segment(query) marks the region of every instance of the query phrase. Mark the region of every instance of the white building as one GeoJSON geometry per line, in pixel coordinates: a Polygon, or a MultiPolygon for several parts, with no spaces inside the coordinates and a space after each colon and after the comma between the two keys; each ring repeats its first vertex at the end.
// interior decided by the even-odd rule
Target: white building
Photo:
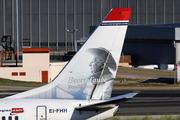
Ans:
{"type": "Polygon", "coordinates": [[[49,82],[54,78],[57,76],[57,75],[65,65],[68,62],[58,63],[50,63],[49,55],[50,49],[51,48],[22,48],[23,56],[22,54],[23,58],[22,67],[0,67],[0,76],[1,78],[5,78],[13,80],[25,81],[42,82],[49,82]]]}

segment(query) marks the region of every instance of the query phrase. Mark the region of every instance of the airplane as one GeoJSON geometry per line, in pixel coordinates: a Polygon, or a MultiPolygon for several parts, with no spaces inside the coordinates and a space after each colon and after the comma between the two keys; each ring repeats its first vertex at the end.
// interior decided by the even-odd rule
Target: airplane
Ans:
{"type": "Polygon", "coordinates": [[[0,99],[0,119],[5,120],[72,120],[82,119],[92,120],[97,120],[106,119],[114,116],[117,112],[120,105],[128,100],[132,98],[139,93],[134,92],[121,95],[115,97],[111,97],[111,95],[121,53],[128,24],[131,12],[131,8],[115,8],[110,10],[110,11],[107,15],[101,22],[96,29],[90,36],[83,45],[73,57],[67,64],[52,81],[45,85],[44,86],[27,91],[0,99]]]}

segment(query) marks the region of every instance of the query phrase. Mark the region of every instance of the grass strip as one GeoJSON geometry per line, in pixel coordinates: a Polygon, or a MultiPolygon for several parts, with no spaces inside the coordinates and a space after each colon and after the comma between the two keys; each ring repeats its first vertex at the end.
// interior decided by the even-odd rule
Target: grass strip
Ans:
{"type": "Polygon", "coordinates": [[[0,85],[9,86],[17,86],[30,87],[39,87],[44,85],[47,83],[33,82],[28,82],[22,81],[12,80],[1,78],[0,79],[0,85]]]}
{"type": "Polygon", "coordinates": [[[142,74],[150,75],[165,76],[170,76],[174,77],[175,75],[175,71],[167,71],[157,70],[153,71],[155,70],[140,69],[131,69],[119,68],[117,72],[127,73],[142,74]]]}

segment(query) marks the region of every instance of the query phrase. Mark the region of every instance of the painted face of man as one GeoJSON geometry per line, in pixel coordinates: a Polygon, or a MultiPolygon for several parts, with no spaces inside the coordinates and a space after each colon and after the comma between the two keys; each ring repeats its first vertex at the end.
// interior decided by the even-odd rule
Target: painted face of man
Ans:
{"type": "Polygon", "coordinates": [[[102,71],[104,65],[104,61],[103,60],[98,58],[99,57],[95,57],[89,65],[91,68],[91,72],[93,73],[97,73],[101,71],[102,71]]]}

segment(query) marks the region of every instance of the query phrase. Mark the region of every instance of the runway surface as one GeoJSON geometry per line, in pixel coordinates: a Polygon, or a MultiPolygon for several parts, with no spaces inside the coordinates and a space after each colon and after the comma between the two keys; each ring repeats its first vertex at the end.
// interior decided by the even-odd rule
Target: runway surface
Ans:
{"type": "MultiPolygon", "coordinates": [[[[121,105],[117,114],[118,115],[145,115],[149,114],[154,115],[158,115],[175,114],[179,114],[180,112],[180,90],[144,90],[140,91],[124,90],[115,90],[112,92],[112,96],[116,96],[128,93],[135,92],[139,92],[139,94],[132,99],[121,105]]],[[[15,89],[10,89],[12,90],[4,89],[0,89],[0,98],[4,98],[4,97],[22,92],[26,90],[27,89],[19,89],[21,90],[15,89]]]]}
{"type": "MultiPolygon", "coordinates": [[[[149,114],[154,115],[158,115],[175,114],[179,114],[180,112],[180,90],[145,90],[141,91],[135,91],[140,93],[132,99],[121,105],[117,114],[118,115],[145,115],[149,114]]],[[[133,92],[133,91],[113,91],[113,96],[118,96],[116,95],[123,94],[133,92]]]]}

